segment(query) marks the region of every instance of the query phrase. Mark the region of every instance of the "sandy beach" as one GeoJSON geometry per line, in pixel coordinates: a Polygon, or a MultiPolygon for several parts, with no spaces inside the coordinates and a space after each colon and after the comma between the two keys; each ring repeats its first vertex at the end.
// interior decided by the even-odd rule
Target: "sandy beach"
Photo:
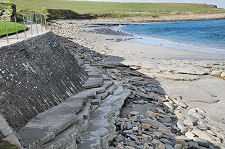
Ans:
{"type": "Polygon", "coordinates": [[[154,46],[152,45],[135,42],[135,39],[127,37],[123,39],[120,33],[115,33],[110,29],[111,25],[101,25],[104,24],[120,24],[120,22],[112,22],[112,20],[88,20],[90,21],[66,20],[62,21],[58,20],[51,23],[50,26],[52,31],[90,49],[104,55],[103,59],[106,63],[113,64],[121,63],[129,66],[135,69],[151,78],[153,78],[159,82],[166,95],[171,96],[181,96],[183,102],[191,108],[200,108],[205,111],[208,122],[213,124],[225,130],[225,117],[224,113],[225,103],[225,65],[224,56],[220,55],[204,53],[185,50],[180,50],[154,46]]]}

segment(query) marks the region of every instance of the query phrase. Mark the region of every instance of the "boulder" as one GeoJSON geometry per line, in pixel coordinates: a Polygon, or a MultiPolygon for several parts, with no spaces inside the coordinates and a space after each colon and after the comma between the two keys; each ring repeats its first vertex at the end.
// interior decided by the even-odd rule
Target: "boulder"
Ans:
{"type": "Polygon", "coordinates": [[[219,70],[213,70],[211,73],[211,75],[216,76],[220,76],[222,72],[219,70]]]}
{"type": "Polygon", "coordinates": [[[210,142],[214,141],[214,140],[210,135],[210,134],[204,131],[199,130],[199,129],[196,128],[191,131],[191,132],[200,138],[206,140],[210,142]]]}

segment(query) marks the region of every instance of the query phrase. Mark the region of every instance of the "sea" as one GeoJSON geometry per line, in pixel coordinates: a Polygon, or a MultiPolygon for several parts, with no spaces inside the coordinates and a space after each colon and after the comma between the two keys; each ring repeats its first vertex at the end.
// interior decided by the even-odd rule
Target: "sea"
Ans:
{"type": "Polygon", "coordinates": [[[118,26],[113,29],[119,30],[124,32],[135,37],[136,42],[140,42],[144,44],[150,44],[158,46],[173,48],[178,49],[195,51],[208,53],[219,54],[225,55],[225,20],[209,20],[205,21],[196,21],[166,22],[154,23],[136,24],[132,25],[118,26]]]}

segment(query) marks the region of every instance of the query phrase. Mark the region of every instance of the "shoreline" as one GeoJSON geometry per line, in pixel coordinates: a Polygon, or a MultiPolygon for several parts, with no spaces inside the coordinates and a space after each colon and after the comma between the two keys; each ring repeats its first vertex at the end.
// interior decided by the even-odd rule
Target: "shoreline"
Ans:
{"type": "MultiPolygon", "coordinates": [[[[139,34],[141,35],[134,33],[125,31],[122,27],[120,28],[114,28],[116,27],[110,29],[113,31],[118,32],[118,36],[121,36],[121,40],[131,40],[140,44],[151,45],[158,47],[163,47],[172,49],[190,51],[204,53],[220,55],[224,58],[221,59],[225,59],[225,49],[222,49],[211,46],[201,46],[196,44],[192,44],[185,42],[183,42],[179,43],[179,41],[173,40],[171,40],[168,38],[152,37],[151,35],[139,34]],[[124,36],[123,34],[124,32],[124,36]]],[[[137,25],[141,25],[142,23],[138,24],[134,24],[137,25]]],[[[110,34],[106,32],[105,32],[105,34],[110,34]]],[[[150,23],[145,23],[148,24],[152,24],[150,23]]],[[[95,33],[99,33],[101,32],[97,32],[95,33]]],[[[124,25],[127,26],[129,25],[124,25]]],[[[104,27],[103,30],[105,29],[104,27]]],[[[124,26],[123,24],[122,26],[124,26]]],[[[116,36],[116,33],[115,34],[116,36]]]]}
{"type": "MultiPolygon", "coordinates": [[[[225,13],[217,13],[215,14],[195,14],[175,15],[171,15],[161,16],[156,18],[152,17],[134,17],[118,18],[120,19],[115,18],[111,18],[107,19],[103,18],[102,20],[107,21],[117,22],[121,25],[131,24],[136,23],[143,23],[160,22],[170,22],[187,21],[199,21],[216,20],[224,20],[225,18],[225,13]],[[125,24],[124,22],[125,20],[125,24]]],[[[95,19],[98,20],[100,19],[95,19]]]]}
{"type": "MultiPolygon", "coordinates": [[[[122,40],[118,41],[118,37],[115,35],[101,34],[93,32],[94,29],[99,27],[93,25],[113,22],[112,20],[61,20],[51,24],[52,31],[61,36],[66,37],[77,43],[103,55],[102,61],[109,64],[116,64],[120,63],[128,66],[158,81],[165,92],[167,96],[178,96],[182,97],[182,102],[188,105],[189,108],[200,108],[204,110],[209,123],[221,128],[221,129],[225,130],[225,118],[224,114],[225,102],[225,97],[224,93],[225,87],[225,64],[224,59],[221,59],[220,55],[173,49],[148,45],[148,46],[138,43],[136,43],[131,40],[122,40]],[[66,27],[66,30],[61,31],[61,26],[66,27]],[[217,112],[217,115],[213,114],[217,112]]],[[[187,111],[182,111],[186,114],[187,114],[187,111]]],[[[117,24],[120,22],[114,22],[117,24]]]]}
{"type": "MultiPolygon", "coordinates": [[[[165,39],[158,38],[149,36],[142,36],[134,33],[130,33],[123,30],[121,30],[115,27],[121,26],[132,25],[137,25],[146,24],[144,23],[138,23],[132,24],[134,23],[128,24],[122,24],[114,23],[110,22],[112,23],[108,23],[94,24],[96,23],[87,26],[91,28],[96,28],[92,31],[90,32],[104,35],[111,35],[118,36],[117,42],[121,41],[134,42],[138,44],[143,44],[147,46],[150,45],[156,47],[166,48],[166,49],[182,51],[188,51],[192,52],[209,54],[216,55],[222,59],[220,60],[224,60],[225,58],[225,54],[223,49],[221,53],[221,49],[215,49],[214,51],[210,51],[214,48],[210,47],[200,47],[196,45],[190,45],[187,43],[183,43],[182,46],[184,46],[183,48],[179,47],[181,45],[176,42],[177,41],[172,41],[165,39]],[[162,40],[164,40],[169,43],[161,43],[162,40]],[[148,37],[149,38],[150,38],[155,41],[149,41],[148,37]],[[201,48],[204,48],[204,50],[201,50],[201,48]],[[153,42],[157,42],[158,43],[153,43],[153,42]]],[[[148,22],[151,23],[153,22],[148,22]]]]}

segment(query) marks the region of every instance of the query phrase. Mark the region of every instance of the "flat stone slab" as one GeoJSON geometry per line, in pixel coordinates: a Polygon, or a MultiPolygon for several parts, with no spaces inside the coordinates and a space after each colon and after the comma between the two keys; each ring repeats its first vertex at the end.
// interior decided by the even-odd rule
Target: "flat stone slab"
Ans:
{"type": "Polygon", "coordinates": [[[54,140],[51,141],[44,144],[42,148],[45,149],[77,149],[77,140],[80,140],[80,137],[81,133],[87,129],[90,116],[90,102],[87,102],[81,112],[78,113],[77,116],[78,121],[62,132],[55,137],[54,140]]]}
{"type": "Polygon", "coordinates": [[[166,73],[168,74],[160,74],[159,76],[166,79],[170,80],[179,81],[192,81],[200,79],[199,78],[199,76],[195,75],[181,74],[172,74],[166,73]]]}
{"type": "Polygon", "coordinates": [[[110,81],[106,80],[108,81],[103,81],[103,82],[102,86],[95,88],[88,89],[78,93],[78,94],[75,95],[70,97],[69,100],[84,99],[90,98],[91,99],[95,99],[98,93],[99,94],[104,93],[106,90],[107,89],[114,84],[112,83],[114,82],[110,81]]]}
{"type": "Polygon", "coordinates": [[[113,95],[109,95],[104,101],[99,108],[98,108],[91,113],[91,118],[87,132],[85,132],[81,140],[81,143],[77,145],[79,149],[85,149],[106,148],[110,145],[108,144],[113,138],[113,133],[116,129],[114,125],[113,125],[117,116],[119,115],[121,109],[125,99],[130,95],[130,91],[121,87],[118,87],[115,91],[113,95]]]}
{"type": "Polygon", "coordinates": [[[91,71],[89,72],[88,73],[89,78],[90,77],[97,78],[101,78],[102,76],[103,75],[96,71],[91,71]]]}
{"type": "Polygon", "coordinates": [[[85,99],[88,98],[95,98],[96,96],[96,90],[94,89],[87,89],[89,90],[85,90],[75,95],[70,97],[68,100],[85,99]]]}
{"type": "Polygon", "coordinates": [[[94,88],[102,86],[103,82],[103,78],[90,78],[85,82],[86,83],[82,86],[86,89],[94,88]]]}
{"type": "Polygon", "coordinates": [[[21,141],[22,146],[27,147],[32,147],[37,148],[43,144],[50,141],[54,139],[56,135],[60,133],[64,130],[69,127],[77,121],[77,117],[76,113],[78,113],[82,110],[83,106],[83,100],[75,100],[77,101],[64,102],[59,105],[39,114],[34,118],[24,127],[18,131],[18,134],[21,141]]]}

